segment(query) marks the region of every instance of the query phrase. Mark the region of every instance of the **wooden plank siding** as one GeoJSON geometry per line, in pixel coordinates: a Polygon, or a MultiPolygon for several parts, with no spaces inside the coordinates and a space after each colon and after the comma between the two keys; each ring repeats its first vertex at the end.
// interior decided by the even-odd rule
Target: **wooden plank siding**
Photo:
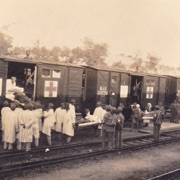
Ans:
{"type": "Polygon", "coordinates": [[[4,96],[6,91],[6,81],[7,77],[8,63],[0,59],[0,78],[2,78],[2,90],[1,95],[4,96]]]}
{"type": "Polygon", "coordinates": [[[169,77],[168,92],[168,103],[170,104],[176,99],[177,85],[177,78],[175,77],[169,77]]]}
{"type": "Polygon", "coordinates": [[[68,84],[69,84],[68,91],[68,97],[75,97],[73,98],[81,97],[82,95],[82,81],[83,69],[78,68],[70,67],[69,75],[69,79],[68,84]]]}
{"type": "Polygon", "coordinates": [[[131,81],[130,76],[128,73],[121,73],[120,78],[120,86],[123,85],[129,86],[128,87],[128,93],[127,98],[124,98],[119,96],[120,100],[118,101],[124,103],[125,106],[127,106],[129,102],[130,91],[131,89],[130,88],[131,86],[130,85],[131,81]]]}
{"type": "Polygon", "coordinates": [[[109,93],[110,91],[109,96],[109,104],[110,104],[115,107],[117,107],[119,103],[120,91],[120,73],[115,72],[111,72],[110,78],[109,82],[110,80],[109,93]]]}
{"type": "Polygon", "coordinates": [[[97,101],[101,101],[104,104],[108,104],[109,102],[109,98],[108,100],[109,94],[109,85],[110,73],[106,71],[98,71],[98,75],[97,88],[97,101]],[[99,94],[101,93],[108,93],[104,95],[103,94],[99,94]]]}
{"type": "Polygon", "coordinates": [[[97,73],[98,75],[97,70],[89,68],[86,68],[85,73],[85,101],[89,101],[92,100],[96,101],[97,91],[97,79],[98,81],[97,75],[97,73]]]}
{"type": "Polygon", "coordinates": [[[158,95],[159,95],[158,100],[159,104],[161,101],[164,105],[165,104],[166,98],[166,92],[167,78],[159,77],[159,86],[158,95]]]}
{"type": "Polygon", "coordinates": [[[151,103],[153,107],[154,106],[157,105],[158,101],[158,93],[159,81],[159,77],[153,76],[145,76],[144,79],[143,89],[142,98],[142,104],[141,102],[142,107],[145,107],[147,103],[151,103]],[[151,87],[153,88],[152,98],[147,98],[148,91],[147,93],[147,91],[148,89],[146,88],[151,87]]]}

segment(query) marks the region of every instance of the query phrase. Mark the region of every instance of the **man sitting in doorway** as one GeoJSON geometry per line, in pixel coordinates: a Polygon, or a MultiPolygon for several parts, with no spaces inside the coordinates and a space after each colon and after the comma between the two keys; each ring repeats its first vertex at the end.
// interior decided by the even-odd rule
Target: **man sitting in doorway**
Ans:
{"type": "Polygon", "coordinates": [[[7,79],[6,84],[6,98],[11,100],[14,101],[15,99],[14,93],[18,93],[19,92],[23,93],[24,92],[24,88],[23,88],[16,86],[16,77],[11,77],[11,79],[7,79]]]}

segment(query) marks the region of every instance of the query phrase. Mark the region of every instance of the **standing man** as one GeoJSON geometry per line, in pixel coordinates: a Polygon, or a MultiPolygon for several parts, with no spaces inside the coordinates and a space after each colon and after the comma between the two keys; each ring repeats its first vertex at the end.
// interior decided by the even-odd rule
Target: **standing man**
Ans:
{"type": "Polygon", "coordinates": [[[59,133],[59,141],[61,141],[62,137],[63,124],[65,117],[66,114],[65,105],[64,103],[61,103],[60,107],[56,109],[55,114],[55,122],[56,122],[54,130],[59,133]]]}
{"type": "Polygon", "coordinates": [[[108,150],[110,150],[114,149],[115,141],[115,134],[116,118],[117,120],[116,113],[116,108],[112,107],[111,106],[111,110],[110,112],[105,114],[104,118],[104,122],[107,135],[108,145],[108,150]]]}
{"type": "Polygon", "coordinates": [[[63,134],[67,135],[66,142],[66,143],[70,143],[72,138],[74,135],[74,129],[75,123],[74,112],[73,114],[72,110],[69,109],[69,103],[66,103],[65,106],[65,111],[66,109],[65,116],[63,123],[63,134]]]}
{"type": "MultiPolygon", "coordinates": [[[[4,101],[3,106],[3,108],[1,110],[1,122],[2,136],[2,142],[4,142],[4,135],[5,124],[7,117],[6,119],[7,111],[8,113],[11,109],[10,110],[8,101],[4,101]]],[[[6,147],[8,146],[4,143],[4,149],[8,148],[6,147]]]]}
{"type": "Polygon", "coordinates": [[[69,104],[69,109],[71,112],[74,119],[75,121],[76,118],[75,105],[76,102],[75,99],[71,99],[70,103],[69,104]]]}
{"type": "Polygon", "coordinates": [[[47,136],[47,139],[48,145],[51,145],[51,131],[54,126],[55,122],[55,116],[54,111],[53,107],[54,109],[54,104],[50,103],[49,102],[47,111],[44,111],[44,120],[42,132],[47,136]]]}
{"type": "Polygon", "coordinates": [[[122,147],[122,132],[124,121],[124,117],[122,113],[122,110],[124,110],[120,107],[118,107],[116,113],[117,111],[117,116],[116,114],[117,119],[116,124],[115,139],[115,144],[116,148],[118,148],[122,147]]]}
{"type": "Polygon", "coordinates": [[[105,114],[106,114],[106,111],[102,108],[102,104],[99,100],[96,105],[96,107],[94,111],[93,116],[96,116],[97,117],[96,121],[97,121],[98,124],[99,122],[97,133],[96,131],[96,136],[98,136],[100,132],[101,136],[102,134],[101,135],[102,131],[102,125],[101,124],[105,114]]]}
{"type": "Polygon", "coordinates": [[[154,117],[154,142],[157,142],[155,143],[159,142],[160,134],[160,130],[162,122],[163,116],[162,112],[159,110],[159,106],[157,106],[159,105],[155,106],[154,117]]]}
{"type": "Polygon", "coordinates": [[[171,112],[171,115],[170,122],[175,122],[176,114],[176,110],[175,109],[177,102],[175,99],[172,104],[171,102],[170,108],[171,112]]]}
{"type": "Polygon", "coordinates": [[[33,114],[33,125],[32,127],[33,129],[34,143],[37,148],[39,146],[40,130],[40,125],[39,121],[40,123],[42,116],[42,105],[37,103],[36,104],[34,107],[33,114]]]}
{"type": "Polygon", "coordinates": [[[13,143],[15,142],[16,138],[16,132],[18,131],[18,127],[17,114],[16,115],[15,110],[16,106],[15,103],[11,103],[10,108],[11,110],[7,112],[6,116],[6,120],[4,124],[4,149],[8,149],[7,148],[10,150],[13,149],[13,143]]]}
{"type": "Polygon", "coordinates": [[[19,116],[19,141],[21,145],[19,146],[19,150],[21,150],[22,146],[23,143],[25,146],[25,150],[27,151],[31,150],[31,145],[33,138],[33,132],[32,128],[33,122],[33,114],[32,109],[33,111],[33,105],[30,103],[26,104],[25,104],[24,108],[25,110],[20,113],[19,116]]]}

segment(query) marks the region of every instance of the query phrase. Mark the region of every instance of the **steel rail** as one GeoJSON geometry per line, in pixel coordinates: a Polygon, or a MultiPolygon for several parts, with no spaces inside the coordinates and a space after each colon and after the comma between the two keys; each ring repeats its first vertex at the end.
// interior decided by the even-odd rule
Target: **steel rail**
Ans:
{"type": "Polygon", "coordinates": [[[148,179],[149,180],[159,180],[172,179],[170,178],[177,179],[179,176],[180,178],[180,168],[178,169],[176,169],[172,171],[159,175],[148,179]]]}
{"type": "MultiPolygon", "coordinates": [[[[32,151],[27,152],[22,150],[9,151],[4,152],[0,152],[0,158],[9,158],[15,156],[17,157],[22,156],[35,154],[42,153],[44,154],[46,148],[50,149],[51,151],[55,151],[60,150],[74,148],[86,146],[90,146],[99,145],[101,144],[101,141],[94,141],[96,142],[79,143],[74,143],[66,145],[67,144],[62,145],[48,146],[35,149],[30,150],[32,151]]],[[[124,142],[132,140],[136,140],[144,138],[150,138],[154,136],[151,134],[146,134],[144,135],[127,137],[123,138],[123,142],[124,142]]],[[[173,130],[169,131],[161,132],[162,137],[163,136],[167,135],[167,133],[170,133],[179,132],[180,130],[173,130]]]]}
{"type": "Polygon", "coordinates": [[[131,151],[155,146],[180,141],[180,138],[173,138],[171,139],[165,140],[161,140],[161,141],[157,143],[155,142],[151,142],[144,144],[131,145],[126,147],[122,147],[121,149],[110,150],[110,151],[105,150],[101,150],[93,152],[83,153],[63,157],[59,157],[43,160],[31,162],[28,162],[20,164],[10,165],[4,166],[0,166],[0,176],[2,177],[8,174],[9,175],[15,173],[21,172],[21,171],[35,168],[45,166],[52,165],[65,162],[84,158],[97,156],[99,155],[103,155],[120,151],[122,152],[127,151],[131,151]]]}
{"type": "MultiPolygon", "coordinates": [[[[1,152],[0,154],[0,158],[9,158],[14,156],[18,157],[16,156],[23,156],[28,154],[45,153],[45,149],[48,148],[52,151],[61,150],[67,149],[80,147],[85,146],[90,146],[99,145],[103,142],[99,141],[94,142],[80,143],[76,143],[65,145],[48,146],[40,148],[34,149],[33,149],[30,151],[29,152],[16,150],[16,151],[1,152]]],[[[126,138],[125,137],[123,141],[126,142],[126,141],[144,138],[150,138],[153,136],[148,134],[149,135],[138,136],[126,138]]]]}

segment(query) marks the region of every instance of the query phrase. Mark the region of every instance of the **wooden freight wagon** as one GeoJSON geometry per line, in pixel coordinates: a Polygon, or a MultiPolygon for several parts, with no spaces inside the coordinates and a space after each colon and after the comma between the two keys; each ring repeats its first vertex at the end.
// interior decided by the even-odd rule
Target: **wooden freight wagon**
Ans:
{"type": "Polygon", "coordinates": [[[166,76],[155,75],[151,74],[145,74],[143,78],[142,90],[141,97],[142,95],[141,102],[141,106],[144,107],[145,107],[147,103],[151,103],[153,107],[154,106],[160,103],[160,102],[164,104],[164,105],[166,104],[167,96],[167,89],[168,81],[166,76]]]}
{"type": "Polygon", "coordinates": [[[131,103],[136,102],[140,104],[142,108],[145,108],[146,104],[149,102],[154,106],[160,102],[165,103],[166,99],[166,95],[167,77],[165,76],[161,76],[141,73],[129,71],[116,70],[112,69],[106,69],[91,67],[85,67],[84,77],[85,81],[84,90],[84,100],[85,106],[89,107],[92,109],[94,108],[97,101],[100,101],[105,104],[110,104],[116,107],[118,106],[120,102],[124,103],[127,108],[131,103]]]}
{"type": "Polygon", "coordinates": [[[73,98],[77,100],[77,105],[80,106],[82,95],[82,80],[83,68],[79,66],[68,64],[55,63],[46,61],[36,61],[28,59],[24,59],[6,58],[0,57],[0,96],[6,96],[6,82],[11,79],[12,76],[16,77],[17,81],[16,82],[16,86],[24,88],[24,93],[32,99],[35,100],[40,100],[46,104],[50,102],[54,103],[56,107],[62,102],[67,101],[73,98]]]}
{"type": "Polygon", "coordinates": [[[168,83],[167,88],[167,105],[170,105],[175,99],[179,101],[180,101],[180,77],[178,77],[168,76],[167,83],[168,83]]]}
{"type": "Polygon", "coordinates": [[[117,107],[121,101],[122,102],[123,102],[126,106],[128,101],[130,90],[129,86],[130,82],[130,75],[126,72],[117,71],[112,69],[105,69],[87,66],[86,68],[85,66],[84,77],[85,81],[84,86],[84,94],[83,98],[85,106],[85,107],[89,107],[90,109],[94,109],[95,106],[97,101],[101,101],[104,104],[112,104],[110,105],[117,107]]]}

